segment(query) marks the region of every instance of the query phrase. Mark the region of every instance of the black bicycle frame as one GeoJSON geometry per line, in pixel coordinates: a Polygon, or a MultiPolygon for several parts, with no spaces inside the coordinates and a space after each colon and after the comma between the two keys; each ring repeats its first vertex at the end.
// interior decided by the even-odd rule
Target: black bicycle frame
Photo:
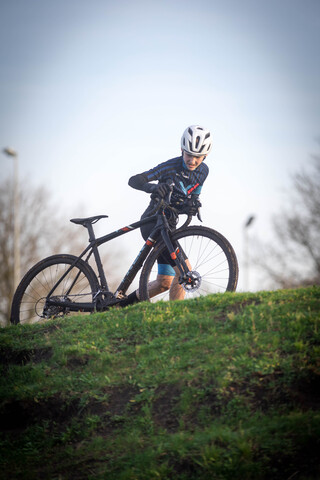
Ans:
{"type": "MultiPolygon", "coordinates": [[[[86,248],[74,262],[70,266],[54,286],[47,296],[47,305],[64,307],[72,311],[91,311],[96,308],[98,301],[101,308],[118,303],[119,301],[118,295],[123,296],[141,268],[150,251],[161,234],[170,254],[171,258],[175,260],[181,274],[184,274],[183,269],[188,269],[181,254],[176,254],[169,235],[170,228],[167,219],[162,209],[161,213],[157,213],[151,216],[119,229],[96,239],[91,222],[84,225],[88,230],[89,234],[89,244],[86,248]],[[142,248],[118,287],[114,296],[109,289],[103,268],[98,248],[101,245],[124,234],[128,233],[138,228],[156,220],[156,224],[142,248]],[[94,296],[93,302],[87,303],[79,303],[50,298],[57,287],[67,275],[88,252],[89,253],[85,260],[88,264],[89,259],[93,253],[97,265],[100,282],[97,286],[97,291],[94,296]]],[[[77,280],[77,276],[69,289],[69,293],[77,280]]]]}

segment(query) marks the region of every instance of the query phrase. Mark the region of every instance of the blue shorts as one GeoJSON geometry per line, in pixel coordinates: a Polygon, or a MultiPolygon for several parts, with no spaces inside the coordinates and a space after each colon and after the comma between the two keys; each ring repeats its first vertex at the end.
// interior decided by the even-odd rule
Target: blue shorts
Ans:
{"type": "Polygon", "coordinates": [[[169,264],[163,264],[159,263],[158,266],[158,274],[160,275],[175,276],[176,274],[174,268],[169,264]]]}

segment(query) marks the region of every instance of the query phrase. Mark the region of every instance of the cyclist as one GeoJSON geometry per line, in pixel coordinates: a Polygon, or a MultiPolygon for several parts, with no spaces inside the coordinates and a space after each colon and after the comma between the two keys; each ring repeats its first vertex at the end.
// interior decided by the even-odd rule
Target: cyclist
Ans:
{"type": "MultiPolygon", "coordinates": [[[[200,192],[209,172],[209,167],[203,162],[212,149],[212,135],[208,129],[198,125],[192,125],[185,130],[181,139],[181,147],[182,155],[164,162],[149,170],[131,177],[128,182],[131,187],[151,194],[151,202],[141,218],[149,216],[155,205],[155,198],[164,198],[171,189],[169,183],[173,183],[172,195],[170,205],[174,207],[178,214],[196,215],[201,204],[199,200],[200,192]],[[150,183],[155,181],[159,183],[150,183]]],[[[151,297],[170,289],[169,296],[170,300],[184,299],[185,292],[179,283],[179,271],[169,256],[162,255],[158,262],[158,274],[156,280],[149,284],[149,293],[151,297]]],[[[125,306],[139,301],[138,289],[120,303],[125,306]]],[[[141,234],[146,241],[156,223],[149,223],[141,227],[141,234]]],[[[172,211],[168,211],[167,216],[170,227],[174,229],[178,221],[178,217],[172,214],[172,211]]]]}

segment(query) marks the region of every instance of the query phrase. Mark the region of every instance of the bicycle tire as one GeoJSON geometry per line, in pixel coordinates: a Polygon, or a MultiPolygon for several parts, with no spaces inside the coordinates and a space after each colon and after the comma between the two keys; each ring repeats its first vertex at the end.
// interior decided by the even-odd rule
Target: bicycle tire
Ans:
{"type": "MultiPolygon", "coordinates": [[[[77,258],[76,256],[60,254],[51,256],[42,260],[32,267],[25,275],[18,286],[13,298],[11,312],[10,320],[12,324],[25,323],[34,323],[37,321],[63,316],[69,313],[66,308],[60,307],[54,307],[45,312],[44,307],[47,296],[63,273],[72,265],[77,258]]],[[[98,281],[97,277],[90,265],[79,259],[76,266],[72,269],[53,293],[52,295],[61,299],[65,298],[66,292],[69,288],[72,281],[79,275],[74,286],[72,291],[68,293],[68,300],[72,299],[76,302],[92,302],[94,293],[97,289],[98,281]]]]}
{"type": "MultiPolygon", "coordinates": [[[[174,244],[178,244],[189,260],[191,264],[192,270],[196,272],[198,276],[197,288],[186,291],[185,298],[193,298],[210,294],[236,290],[238,279],[238,264],[236,255],[233,248],[227,239],[220,233],[210,228],[199,226],[192,226],[175,231],[171,237],[174,244]]],[[[151,299],[149,298],[148,287],[148,283],[156,279],[157,273],[157,258],[165,251],[166,247],[162,240],[149,255],[143,267],[140,278],[139,293],[141,301],[152,301],[165,300],[169,299],[169,295],[168,291],[162,293],[151,299]]]]}

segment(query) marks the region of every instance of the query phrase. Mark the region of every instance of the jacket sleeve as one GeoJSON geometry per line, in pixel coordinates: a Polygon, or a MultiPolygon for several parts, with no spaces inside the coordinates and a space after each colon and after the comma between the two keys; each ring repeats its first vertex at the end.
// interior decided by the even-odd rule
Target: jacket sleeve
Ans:
{"type": "Polygon", "coordinates": [[[155,184],[148,183],[148,179],[146,175],[144,174],[138,174],[131,177],[128,182],[129,186],[135,189],[143,191],[147,193],[152,193],[153,188],[155,184]]]}

